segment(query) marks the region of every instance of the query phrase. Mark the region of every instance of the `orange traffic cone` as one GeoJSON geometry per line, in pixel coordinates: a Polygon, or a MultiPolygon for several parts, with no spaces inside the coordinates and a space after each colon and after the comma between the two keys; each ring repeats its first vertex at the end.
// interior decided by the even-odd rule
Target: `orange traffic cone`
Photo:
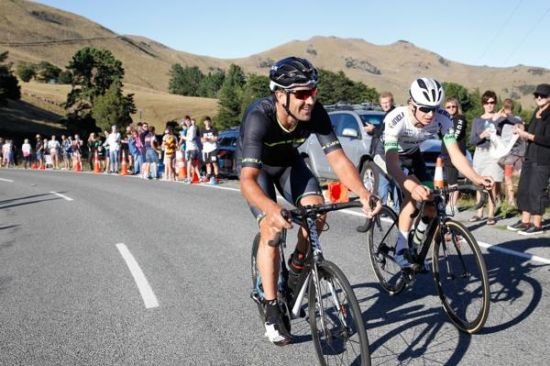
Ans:
{"type": "Polygon", "coordinates": [[[436,161],[436,165],[435,170],[433,184],[434,188],[440,189],[444,188],[445,185],[443,175],[443,159],[439,156],[436,161]]]}
{"type": "Polygon", "coordinates": [[[96,150],[94,160],[94,173],[96,173],[97,174],[101,172],[100,162],[99,161],[98,153],[96,150]]]}
{"type": "Polygon", "coordinates": [[[40,165],[40,170],[46,170],[46,166],[41,160],[40,165]]]}
{"type": "Polygon", "coordinates": [[[348,202],[349,200],[348,189],[342,183],[338,182],[332,182],[328,184],[329,198],[329,200],[334,203],[344,202],[348,202]]]}
{"type": "Polygon", "coordinates": [[[193,173],[192,182],[193,184],[198,183],[200,183],[200,177],[197,175],[195,167],[199,166],[198,165],[198,161],[196,158],[193,162],[193,173]]]}
{"type": "Polygon", "coordinates": [[[31,169],[34,170],[38,169],[38,166],[36,162],[33,162],[31,166],[31,169]]]}
{"type": "Polygon", "coordinates": [[[74,171],[79,172],[83,171],[82,170],[82,168],[81,163],[79,159],[75,159],[74,166],[74,171]]]}
{"type": "Polygon", "coordinates": [[[125,150],[122,151],[122,155],[121,170],[120,175],[128,175],[128,168],[126,159],[126,155],[125,150]]]}
{"type": "Polygon", "coordinates": [[[185,162],[183,158],[183,152],[181,151],[176,151],[176,166],[178,173],[178,180],[182,181],[186,179],[187,177],[187,171],[185,162]]]}

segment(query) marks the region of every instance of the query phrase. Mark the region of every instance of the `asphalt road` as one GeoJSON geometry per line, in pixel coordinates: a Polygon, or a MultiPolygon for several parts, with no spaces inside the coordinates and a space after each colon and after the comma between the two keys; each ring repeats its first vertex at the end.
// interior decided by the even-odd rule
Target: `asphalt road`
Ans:
{"type": "MultiPolygon", "coordinates": [[[[1,169],[0,174],[0,365],[277,365],[288,364],[313,365],[316,361],[308,326],[302,319],[292,322],[298,343],[281,348],[271,345],[263,336],[263,329],[254,304],[250,299],[250,246],[256,230],[255,222],[239,192],[237,181],[227,182],[217,187],[140,180],[132,177],[1,169]]],[[[550,300],[550,238],[527,239],[506,231],[502,222],[491,228],[470,225],[483,246],[491,283],[491,312],[486,327],[480,334],[469,336],[458,332],[448,320],[437,297],[431,275],[421,276],[412,288],[394,298],[380,292],[368,261],[365,238],[354,229],[363,219],[349,211],[329,215],[330,230],[322,235],[326,257],[338,264],[348,276],[360,301],[367,327],[373,365],[506,365],[515,364],[546,365],[550,356],[548,343],[550,300]]]]}

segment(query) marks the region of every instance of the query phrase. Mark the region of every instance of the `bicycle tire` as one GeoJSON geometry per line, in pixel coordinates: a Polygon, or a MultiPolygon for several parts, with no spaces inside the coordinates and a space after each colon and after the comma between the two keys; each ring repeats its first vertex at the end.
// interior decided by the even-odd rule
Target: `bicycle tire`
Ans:
{"type": "Polygon", "coordinates": [[[312,333],[312,337],[319,361],[321,365],[331,365],[335,364],[346,365],[354,364],[370,366],[370,356],[368,348],[368,339],[360,307],[352,288],[344,274],[333,262],[324,261],[317,265],[318,276],[310,276],[308,305],[309,315],[309,321],[312,333]]]}
{"type": "Polygon", "coordinates": [[[395,247],[399,233],[398,224],[398,216],[392,209],[387,206],[383,206],[380,212],[380,227],[374,222],[367,233],[367,242],[369,250],[370,261],[374,272],[382,288],[391,295],[395,295],[401,292],[405,287],[405,280],[403,277],[401,267],[394,261],[395,247]]]}
{"type": "Polygon", "coordinates": [[[433,266],[433,274],[438,294],[445,310],[453,324],[460,330],[469,334],[477,333],[482,329],[488,317],[490,306],[488,272],[479,245],[468,229],[460,223],[453,220],[447,220],[443,228],[443,236],[440,227],[436,233],[432,256],[433,266]]]}

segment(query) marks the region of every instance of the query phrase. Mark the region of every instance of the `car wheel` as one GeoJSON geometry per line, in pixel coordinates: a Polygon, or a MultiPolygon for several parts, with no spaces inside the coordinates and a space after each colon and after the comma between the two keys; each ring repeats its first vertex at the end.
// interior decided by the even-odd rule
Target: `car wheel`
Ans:
{"type": "Polygon", "coordinates": [[[378,169],[375,163],[370,160],[366,160],[363,164],[360,174],[362,180],[364,185],[368,191],[377,195],[379,177],[378,174],[379,174],[378,169]]]}

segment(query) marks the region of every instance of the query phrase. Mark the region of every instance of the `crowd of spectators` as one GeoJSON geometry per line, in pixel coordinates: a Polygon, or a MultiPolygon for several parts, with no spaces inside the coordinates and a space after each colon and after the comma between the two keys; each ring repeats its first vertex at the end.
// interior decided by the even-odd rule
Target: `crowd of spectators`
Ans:
{"type": "MultiPolygon", "coordinates": [[[[90,170],[107,174],[119,174],[124,163],[129,174],[137,175],[144,179],[176,180],[179,176],[186,184],[197,180],[212,184],[219,183],[218,150],[218,133],[209,117],[204,118],[202,132],[198,127],[195,119],[185,115],[177,132],[171,127],[166,128],[163,135],[157,135],[154,127],[144,121],[128,126],[122,134],[115,125],[101,134],[91,132],[85,146],[79,135],[61,135],[61,141],[53,134],[49,139],[36,134],[34,144],[26,138],[18,152],[13,140],[0,138],[0,161],[2,167],[15,167],[17,154],[22,158],[24,169],[48,167],[54,169],[69,170],[81,165],[82,155],[86,157],[90,170]]],[[[495,225],[496,202],[501,198],[522,212],[522,220],[507,228],[528,235],[542,233],[542,215],[548,203],[548,180],[550,176],[550,128],[546,130],[550,111],[550,84],[540,84],[534,93],[537,107],[526,131],[524,121],[514,113],[514,102],[510,99],[505,99],[500,110],[496,111],[497,95],[489,89],[481,95],[483,114],[471,121],[470,142],[476,148],[473,157],[473,167],[481,175],[491,176],[497,183],[490,193],[491,198],[487,204],[487,217],[482,208],[470,218],[471,222],[486,220],[486,225],[495,225]],[[516,135],[515,144],[504,157],[495,157],[490,151],[493,137],[516,135]],[[519,178],[519,194],[513,183],[519,178]]],[[[456,98],[447,98],[444,107],[453,120],[458,142],[462,150],[466,149],[466,131],[468,127],[459,102],[456,98]]],[[[388,195],[398,211],[399,203],[397,189],[385,175],[380,181],[379,192],[385,200],[388,195]]],[[[386,113],[394,107],[393,94],[384,91],[380,97],[380,103],[386,113]]],[[[450,185],[457,184],[458,173],[450,163],[445,161],[445,174],[450,185]]],[[[372,126],[366,125],[365,130],[379,139],[380,135],[372,126]]],[[[384,156],[379,146],[375,146],[371,154],[384,156]]],[[[454,196],[450,198],[451,207],[456,205],[458,197],[454,196]]],[[[445,158],[445,147],[441,152],[445,158]]]]}

